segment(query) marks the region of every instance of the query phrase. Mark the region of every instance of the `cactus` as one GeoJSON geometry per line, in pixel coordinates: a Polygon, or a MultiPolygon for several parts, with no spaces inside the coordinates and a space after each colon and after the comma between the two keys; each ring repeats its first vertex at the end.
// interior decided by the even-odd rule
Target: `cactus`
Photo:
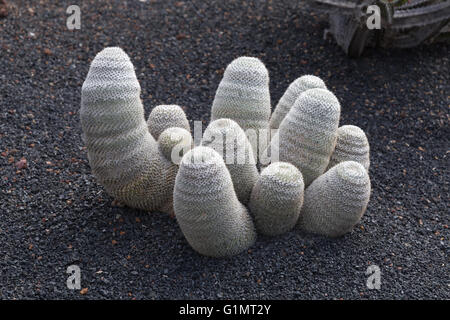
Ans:
{"type": "Polygon", "coordinates": [[[210,123],[205,132],[201,144],[212,148],[222,156],[232,179],[235,191],[239,200],[244,204],[248,203],[252,189],[258,179],[259,174],[256,165],[252,148],[248,140],[246,135],[236,122],[230,119],[219,119],[210,123]]]}
{"type": "Polygon", "coordinates": [[[260,151],[264,151],[268,145],[269,137],[269,122],[271,110],[269,86],[269,77],[267,69],[259,59],[251,57],[240,57],[231,62],[227,67],[218,88],[213,102],[211,114],[211,121],[223,118],[228,118],[236,121],[241,128],[245,131],[249,138],[251,143],[256,157],[259,158],[260,151]],[[254,129],[255,136],[249,133],[248,129],[254,129]]]}
{"type": "Polygon", "coordinates": [[[258,59],[245,57],[234,60],[227,68],[217,91],[212,108],[212,121],[205,131],[201,146],[194,148],[186,116],[180,107],[173,105],[155,106],[146,123],[140,95],[140,86],[129,58],[119,47],[103,49],[94,59],[82,88],[80,118],[89,161],[94,175],[110,195],[129,206],[140,209],[166,211],[174,210],[179,225],[189,244],[201,254],[214,257],[223,257],[237,254],[252,246],[256,238],[255,226],[262,235],[278,235],[291,230],[295,225],[306,231],[334,237],[347,233],[359,221],[366,208],[370,197],[369,160],[369,145],[364,132],[356,126],[343,126],[339,128],[340,103],[320,79],[313,76],[304,76],[293,82],[280,100],[271,119],[267,69],[258,59]],[[270,142],[268,150],[279,157],[259,174],[255,164],[259,149],[247,139],[247,129],[269,129],[269,119],[273,128],[279,130],[270,142]],[[245,207],[247,203],[256,223],[245,207]]]}
{"type": "Polygon", "coordinates": [[[193,146],[193,140],[190,132],[185,129],[178,127],[170,127],[165,130],[159,135],[158,142],[160,152],[164,155],[166,159],[176,164],[178,164],[185,153],[190,150],[193,146]]]}
{"type": "Polygon", "coordinates": [[[278,129],[282,121],[290,110],[294,103],[300,95],[304,92],[309,89],[317,88],[321,88],[326,89],[326,86],[322,79],[312,75],[305,75],[298,78],[293,82],[289,86],[279,101],[270,119],[270,128],[276,130],[278,129]]]}
{"type": "Polygon", "coordinates": [[[277,162],[270,165],[263,170],[259,179],[253,189],[249,206],[249,208],[254,218],[257,231],[262,234],[272,236],[279,235],[289,231],[296,225],[303,202],[304,186],[302,175],[296,167],[288,163],[282,162],[277,162]]]}
{"type": "Polygon", "coordinates": [[[97,54],[91,65],[86,79],[82,87],[80,116],[83,133],[83,139],[87,147],[89,163],[96,178],[111,196],[131,207],[147,210],[158,210],[170,205],[177,166],[169,161],[159,152],[157,143],[148,130],[144,117],[144,111],[140,97],[140,86],[135,74],[134,67],[126,53],[118,47],[109,47],[97,54]]]}
{"type": "Polygon", "coordinates": [[[149,130],[153,137],[157,139],[164,130],[171,127],[179,127],[184,129],[190,132],[190,126],[186,116],[183,110],[180,106],[176,105],[159,105],[154,108],[151,112],[148,118],[147,122],[149,130]]]}
{"type": "Polygon", "coordinates": [[[370,180],[367,172],[362,164],[352,161],[346,161],[338,164],[322,175],[318,178],[305,190],[303,207],[301,211],[299,220],[297,225],[301,230],[331,237],[338,237],[350,231],[361,218],[367,207],[369,201],[371,189],[370,180]]]}
{"type": "Polygon", "coordinates": [[[340,114],[340,104],[336,97],[329,90],[318,88],[306,90],[295,102],[291,109],[282,122],[277,133],[271,143],[271,149],[278,148],[279,157],[279,161],[289,162],[297,167],[302,173],[305,185],[307,186],[325,171],[328,165],[330,157],[334,149],[336,143],[338,126],[340,114]]]}
{"type": "Polygon", "coordinates": [[[256,236],[253,223],[246,209],[239,201],[233,188],[231,177],[221,156],[210,147],[199,146],[191,150],[182,158],[176,179],[174,193],[174,210],[177,221],[184,235],[192,248],[201,254],[214,257],[225,257],[240,253],[248,248],[254,243],[256,236]]]}
{"type": "Polygon", "coordinates": [[[328,167],[328,169],[341,162],[348,161],[356,161],[363,165],[367,172],[370,166],[369,147],[369,142],[363,130],[356,126],[352,125],[345,125],[338,128],[337,135],[337,141],[335,149],[331,157],[328,167]]]}

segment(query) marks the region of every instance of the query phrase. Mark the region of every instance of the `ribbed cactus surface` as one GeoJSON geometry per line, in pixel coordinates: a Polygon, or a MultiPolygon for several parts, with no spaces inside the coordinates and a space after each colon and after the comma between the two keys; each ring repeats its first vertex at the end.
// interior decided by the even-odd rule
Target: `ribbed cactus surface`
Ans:
{"type": "Polygon", "coordinates": [[[326,85],[321,78],[311,75],[305,75],[298,78],[291,83],[279,101],[270,119],[270,129],[278,129],[282,121],[290,110],[294,103],[302,93],[309,89],[317,88],[321,88],[326,89],[326,85]]]}
{"type": "Polygon", "coordinates": [[[227,67],[218,88],[213,102],[211,114],[211,121],[223,118],[228,118],[236,121],[239,125],[248,135],[257,159],[259,156],[259,150],[264,151],[269,142],[269,124],[271,109],[269,86],[269,75],[267,69],[259,59],[251,57],[240,57],[231,62],[227,67]],[[255,135],[249,135],[247,130],[253,128],[255,135]]]}
{"type": "Polygon", "coordinates": [[[291,109],[282,122],[276,135],[271,143],[271,149],[278,148],[279,157],[279,161],[289,162],[297,167],[301,172],[306,186],[323,173],[328,165],[330,157],[335,147],[340,114],[340,106],[339,102],[333,93],[325,89],[316,88],[305,91],[295,102],[291,109]]]}
{"type": "Polygon", "coordinates": [[[170,127],[162,132],[159,136],[158,143],[159,149],[166,159],[172,162],[172,163],[179,164],[183,155],[189,151],[193,146],[193,140],[190,132],[185,129],[178,127],[170,127]]]}
{"type": "Polygon", "coordinates": [[[237,254],[247,249],[254,243],[256,236],[253,223],[246,209],[239,201],[234,190],[231,177],[221,156],[211,148],[199,146],[188,152],[182,159],[176,179],[174,193],[174,209],[177,221],[184,235],[191,246],[198,252],[204,255],[215,257],[223,257],[237,254]]]}
{"type": "Polygon", "coordinates": [[[117,199],[132,207],[148,210],[155,210],[165,205],[171,200],[173,187],[177,166],[166,160],[158,150],[157,143],[148,130],[140,97],[140,86],[135,74],[134,68],[128,56],[121,48],[111,47],[100,51],[92,62],[86,79],[82,87],[82,93],[80,115],[84,141],[87,147],[89,163],[99,183],[104,186],[107,192],[117,199]]]}
{"type": "Polygon", "coordinates": [[[352,161],[346,161],[338,164],[315,180],[305,191],[304,202],[300,215],[298,226],[305,231],[323,235],[330,237],[338,237],[350,231],[360,220],[365,211],[370,198],[371,186],[368,174],[364,167],[359,163],[352,161]]]}
{"type": "Polygon", "coordinates": [[[148,118],[147,123],[150,132],[156,140],[164,130],[173,127],[179,127],[184,129],[190,132],[190,126],[185,113],[181,107],[177,105],[157,105],[151,112],[148,118]]]}
{"type": "Polygon", "coordinates": [[[303,202],[304,192],[304,184],[302,175],[296,167],[288,163],[282,162],[277,162],[270,165],[263,170],[258,181],[255,185],[252,192],[249,207],[251,213],[254,218],[257,231],[262,234],[273,236],[282,234],[289,231],[296,225],[303,202]]]}
{"type": "Polygon", "coordinates": [[[236,122],[230,119],[218,119],[209,124],[204,133],[201,145],[212,148],[220,154],[223,158],[231,176],[236,194],[238,198],[242,203],[247,204],[249,200],[252,189],[258,179],[259,174],[257,169],[252,147],[245,133],[236,122]]]}
{"type": "Polygon", "coordinates": [[[356,126],[352,125],[345,125],[338,128],[337,135],[337,141],[336,146],[329,163],[328,168],[330,168],[341,162],[348,161],[356,161],[363,165],[366,170],[368,170],[370,165],[370,149],[368,140],[363,130],[356,126]]]}

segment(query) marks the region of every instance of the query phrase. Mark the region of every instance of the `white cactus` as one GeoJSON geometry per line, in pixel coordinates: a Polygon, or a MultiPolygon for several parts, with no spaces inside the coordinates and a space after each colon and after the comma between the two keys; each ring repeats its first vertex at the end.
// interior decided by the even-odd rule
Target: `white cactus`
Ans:
{"type": "Polygon", "coordinates": [[[270,119],[270,128],[276,130],[278,129],[282,121],[290,110],[294,103],[302,93],[309,89],[317,88],[321,88],[326,89],[326,85],[321,78],[311,75],[305,75],[298,78],[290,84],[288,88],[283,95],[279,101],[270,119]]]}
{"type": "Polygon", "coordinates": [[[337,135],[337,141],[336,146],[329,163],[328,168],[330,168],[343,161],[355,161],[363,165],[368,172],[370,164],[370,149],[368,140],[363,130],[356,126],[352,125],[345,125],[338,128],[337,135]]]}
{"type": "Polygon", "coordinates": [[[211,121],[223,118],[235,120],[248,136],[256,157],[259,158],[259,152],[265,150],[269,142],[270,137],[269,122],[271,110],[269,86],[269,77],[267,69],[259,59],[251,57],[240,57],[231,62],[227,67],[217,90],[213,103],[211,114],[211,121]],[[249,129],[252,129],[254,134],[250,134],[249,129]]]}
{"type": "Polygon", "coordinates": [[[127,54],[121,49],[117,47],[103,49],[93,60],[82,88],[82,93],[80,115],[84,141],[87,147],[89,163],[99,183],[104,186],[107,192],[112,196],[131,207],[147,210],[158,210],[170,205],[177,166],[169,161],[160,153],[156,142],[149,132],[144,117],[144,111],[140,97],[140,86],[135,74],[134,68],[127,54]]]}
{"type": "Polygon", "coordinates": [[[259,179],[253,189],[249,206],[250,211],[255,220],[255,225],[258,232],[265,235],[273,236],[282,234],[293,229],[297,222],[303,202],[304,186],[302,175],[296,167],[288,163],[282,162],[277,162],[270,165],[263,170],[259,179]]]}
{"type": "Polygon", "coordinates": [[[234,188],[239,200],[244,204],[248,203],[252,189],[258,179],[259,174],[257,169],[251,144],[248,140],[246,135],[236,122],[230,119],[219,119],[210,123],[204,133],[201,145],[212,148],[220,154],[223,158],[233,181],[234,188]]]}
{"type": "Polygon", "coordinates": [[[177,221],[184,235],[192,248],[203,255],[215,257],[223,257],[237,254],[247,249],[254,243],[256,236],[253,223],[246,209],[239,201],[233,188],[231,177],[221,156],[211,148],[200,146],[191,150],[182,158],[176,180],[174,192],[174,209],[177,221]]]}
{"type": "Polygon", "coordinates": [[[193,146],[193,140],[190,132],[185,129],[178,127],[170,127],[165,130],[159,135],[158,142],[160,152],[164,155],[166,159],[178,165],[183,155],[189,151],[193,146]]]}
{"type": "Polygon", "coordinates": [[[305,185],[307,186],[325,171],[328,165],[330,157],[335,147],[340,114],[340,104],[336,97],[329,90],[317,88],[307,90],[297,99],[289,112],[281,123],[280,127],[271,144],[271,149],[278,147],[279,161],[289,162],[297,167],[302,173],[305,185]]]}
{"type": "Polygon", "coordinates": [[[305,191],[303,207],[301,211],[298,223],[298,227],[305,231],[327,236],[330,237],[338,237],[350,231],[360,220],[367,207],[369,201],[371,189],[370,180],[367,172],[361,164],[353,161],[346,161],[338,164],[315,180],[305,191]]]}
{"type": "Polygon", "coordinates": [[[179,127],[184,129],[190,132],[190,126],[184,111],[180,106],[176,105],[157,105],[151,112],[148,118],[147,122],[149,130],[153,137],[157,139],[164,130],[171,127],[179,127]]]}

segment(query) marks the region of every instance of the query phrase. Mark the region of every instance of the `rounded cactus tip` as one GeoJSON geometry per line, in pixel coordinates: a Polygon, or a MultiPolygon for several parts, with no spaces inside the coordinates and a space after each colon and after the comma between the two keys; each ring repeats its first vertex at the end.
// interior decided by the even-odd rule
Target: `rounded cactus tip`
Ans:
{"type": "Polygon", "coordinates": [[[181,107],[177,105],[157,105],[151,112],[148,118],[147,123],[150,132],[156,140],[162,132],[166,129],[172,127],[179,127],[184,129],[190,132],[190,126],[185,113],[181,107]]]}
{"type": "Polygon", "coordinates": [[[343,161],[340,165],[336,166],[336,171],[339,176],[345,181],[351,184],[355,185],[359,185],[366,184],[369,179],[368,173],[365,169],[360,163],[353,161],[343,161]]]}
{"type": "Polygon", "coordinates": [[[211,122],[205,130],[202,140],[202,145],[211,147],[217,151],[218,153],[222,155],[226,164],[256,164],[256,158],[253,152],[252,146],[246,134],[236,121],[226,118],[221,118],[211,122]]]}
{"type": "Polygon", "coordinates": [[[321,88],[326,89],[326,85],[323,80],[319,77],[312,75],[304,75],[302,76],[296,80],[298,84],[298,86],[305,90],[315,88],[321,88]]]}
{"type": "Polygon", "coordinates": [[[350,231],[359,222],[367,207],[370,197],[371,188],[370,183],[370,179],[366,170],[361,164],[353,161],[346,161],[338,164],[325,173],[314,181],[305,191],[304,203],[297,226],[306,231],[330,237],[339,237],[350,231]]]}
{"type": "Polygon", "coordinates": [[[91,67],[99,68],[101,70],[112,69],[112,72],[117,72],[117,68],[118,69],[132,70],[134,73],[134,67],[131,61],[129,56],[127,54],[122,48],[118,47],[107,47],[97,53],[91,65],[91,67]]]}
{"type": "Polygon", "coordinates": [[[328,165],[332,153],[335,147],[340,114],[340,106],[339,102],[333,93],[325,89],[318,88],[308,90],[301,94],[281,123],[278,132],[279,137],[275,142],[279,143],[278,150],[273,140],[270,146],[279,151],[279,160],[294,164],[302,173],[306,187],[325,171],[328,165]]]}
{"type": "Polygon", "coordinates": [[[284,162],[277,162],[271,164],[263,170],[259,179],[255,185],[252,192],[249,205],[250,210],[255,220],[255,225],[259,233],[270,236],[280,235],[293,229],[298,219],[303,202],[304,192],[304,184],[301,172],[294,165],[284,162]]]}
{"type": "Polygon", "coordinates": [[[340,112],[340,104],[337,98],[332,92],[327,89],[321,88],[315,88],[311,89],[308,89],[298,98],[303,100],[303,101],[307,100],[312,106],[319,104],[323,107],[328,107],[322,111],[330,112],[331,111],[336,111],[340,112]]]}
{"type": "Polygon", "coordinates": [[[367,172],[370,165],[370,149],[368,140],[363,130],[356,126],[352,125],[345,125],[338,128],[337,135],[337,140],[335,149],[331,157],[328,169],[339,163],[345,161],[355,161],[363,165],[367,172]]]}
{"type": "Polygon", "coordinates": [[[234,80],[244,82],[248,84],[263,85],[269,82],[269,76],[268,71],[263,62],[259,58],[243,56],[235,59],[228,65],[224,73],[224,77],[228,77],[234,80]]]}
{"type": "MultiPolygon", "coordinates": [[[[127,54],[120,47],[108,47],[99,52],[95,57],[90,66],[89,71],[82,87],[82,103],[95,104],[98,102],[112,101],[116,104],[125,100],[131,100],[140,99],[140,85],[136,76],[133,64],[127,54]]],[[[107,109],[108,104],[105,106],[100,105],[90,106],[92,108],[100,108],[107,109]]],[[[135,104],[141,104],[140,101],[135,104]]]]}
{"type": "Polygon", "coordinates": [[[122,48],[115,46],[117,47],[107,47],[101,50],[97,55],[99,57],[118,58],[127,58],[128,60],[128,56],[122,48]]]}
{"type": "Polygon", "coordinates": [[[321,88],[326,89],[326,86],[323,80],[318,77],[311,75],[305,75],[298,78],[291,83],[283,95],[280,99],[274,111],[270,120],[270,125],[271,129],[278,129],[282,121],[291,108],[298,97],[304,92],[309,89],[317,88],[321,88]]]}
{"type": "Polygon", "coordinates": [[[184,154],[185,154],[191,149],[193,144],[193,140],[190,132],[185,129],[177,127],[172,127],[163,131],[159,136],[158,141],[159,149],[166,159],[176,164],[179,164],[184,154]]]}
{"type": "Polygon", "coordinates": [[[199,164],[215,164],[223,162],[222,157],[213,149],[209,147],[201,146],[197,146],[189,151],[182,159],[181,162],[182,165],[187,166],[199,164]]]}

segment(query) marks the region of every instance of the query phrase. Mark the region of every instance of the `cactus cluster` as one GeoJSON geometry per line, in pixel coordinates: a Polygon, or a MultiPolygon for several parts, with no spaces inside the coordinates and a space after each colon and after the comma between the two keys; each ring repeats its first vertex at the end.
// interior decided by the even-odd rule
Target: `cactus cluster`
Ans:
{"type": "Polygon", "coordinates": [[[253,245],[257,233],[268,236],[280,235],[294,229],[332,237],[340,236],[348,232],[358,223],[365,211],[370,197],[371,187],[368,171],[370,162],[368,138],[360,128],[350,125],[339,126],[341,107],[339,101],[320,78],[311,75],[300,77],[290,85],[271,114],[268,70],[258,58],[240,57],[227,66],[212,105],[211,122],[207,127],[199,146],[194,147],[188,121],[182,109],[174,105],[155,106],[146,123],[140,96],[140,87],[128,56],[120,48],[107,48],[98,54],[92,64],[82,90],[81,121],[90,164],[97,179],[113,197],[132,207],[149,210],[162,210],[173,207],[176,219],[188,243],[200,254],[215,257],[223,257],[238,254],[253,245]],[[262,154],[271,155],[270,163],[262,163],[262,154]],[[270,140],[269,128],[277,132],[270,140]]]}

